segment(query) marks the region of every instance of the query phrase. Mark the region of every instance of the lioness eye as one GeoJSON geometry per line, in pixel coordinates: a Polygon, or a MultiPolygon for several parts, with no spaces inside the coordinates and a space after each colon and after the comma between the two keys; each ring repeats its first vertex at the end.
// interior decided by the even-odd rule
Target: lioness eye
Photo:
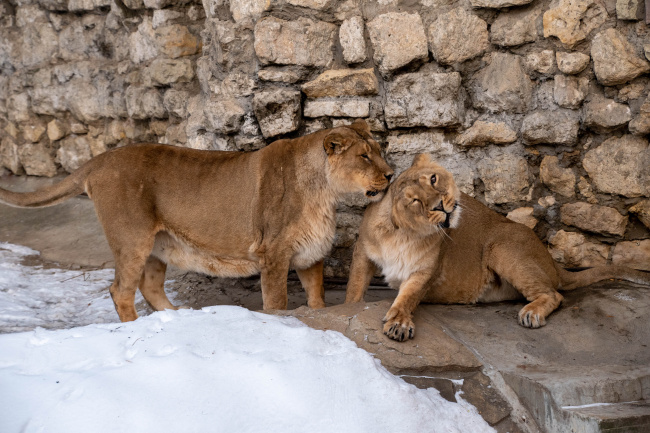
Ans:
{"type": "Polygon", "coordinates": [[[431,177],[431,185],[434,185],[435,184],[437,180],[437,177],[434,173],[431,177]]]}
{"type": "Polygon", "coordinates": [[[370,160],[369,156],[367,155],[369,154],[364,154],[360,155],[361,157],[367,160],[370,160]]]}

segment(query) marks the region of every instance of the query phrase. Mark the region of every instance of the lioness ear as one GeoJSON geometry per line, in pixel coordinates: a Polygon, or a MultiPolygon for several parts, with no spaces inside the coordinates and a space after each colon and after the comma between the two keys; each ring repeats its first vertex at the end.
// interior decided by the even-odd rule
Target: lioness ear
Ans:
{"type": "Polygon", "coordinates": [[[371,131],[369,126],[367,122],[363,119],[359,118],[349,125],[349,127],[357,132],[361,135],[365,137],[372,137],[371,131]]]}
{"type": "Polygon", "coordinates": [[[328,156],[335,154],[340,154],[348,147],[344,145],[344,138],[339,134],[335,133],[331,133],[326,136],[323,143],[323,146],[328,156]]]}
{"type": "Polygon", "coordinates": [[[431,158],[429,154],[419,154],[415,156],[415,157],[412,164],[412,167],[428,165],[432,162],[431,158]]]}

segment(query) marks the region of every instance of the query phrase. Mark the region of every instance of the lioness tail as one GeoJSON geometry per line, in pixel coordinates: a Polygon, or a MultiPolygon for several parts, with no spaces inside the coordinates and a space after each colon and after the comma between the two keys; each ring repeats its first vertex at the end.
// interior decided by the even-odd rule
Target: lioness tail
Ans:
{"type": "Polygon", "coordinates": [[[589,285],[601,281],[609,279],[617,279],[650,286],[650,273],[636,270],[630,268],[625,266],[601,266],[592,268],[577,272],[571,272],[564,269],[556,264],[561,281],[561,286],[560,290],[571,290],[589,285]]]}
{"type": "Polygon", "coordinates": [[[20,193],[10,191],[0,188],[0,202],[11,206],[18,207],[28,208],[52,206],[84,192],[84,182],[90,169],[87,164],[57,184],[46,187],[33,192],[20,193]]]}

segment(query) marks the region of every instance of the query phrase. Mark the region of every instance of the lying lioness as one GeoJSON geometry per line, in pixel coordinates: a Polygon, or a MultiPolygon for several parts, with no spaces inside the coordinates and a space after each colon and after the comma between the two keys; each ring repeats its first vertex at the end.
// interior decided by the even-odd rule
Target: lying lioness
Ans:
{"type": "Polygon", "coordinates": [[[264,309],[287,309],[287,275],[290,267],[295,268],[307,294],[309,307],[323,308],[323,259],[332,246],[335,232],[335,210],[337,201],[346,193],[362,193],[374,200],[379,200],[387,187],[393,172],[381,156],[380,148],[364,121],[358,121],[349,126],[323,130],[300,138],[279,140],[258,151],[249,153],[206,151],[154,144],[135,145],[111,150],[94,158],[58,184],[35,192],[21,194],[0,189],[0,202],[21,207],[39,207],[53,205],[85,191],[92,200],[115,259],[115,277],[110,292],[120,319],[128,322],[137,318],[134,299],[137,287],[155,310],[175,309],[166,296],[163,286],[167,264],[212,275],[230,277],[248,276],[260,272],[264,309]]]}
{"type": "Polygon", "coordinates": [[[426,155],[418,155],[410,168],[398,177],[380,202],[370,204],[366,210],[354,251],[345,303],[362,301],[376,265],[380,267],[390,286],[400,291],[385,317],[384,334],[398,341],[414,337],[413,311],[420,302],[455,304],[505,301],[524,297],[530,302],[519,311],[519,325],[532,328],[544,327],[546,317],[558,307],[563,298],[556,290],[570,290],[606,279],[615,278],[650,285],[650,274],[619,266],[598,267],[575,273],[567,271],[554,262],[547,250],[531,229],[521,224],[508,220],[459,190],[451,174],[426,155]]]}

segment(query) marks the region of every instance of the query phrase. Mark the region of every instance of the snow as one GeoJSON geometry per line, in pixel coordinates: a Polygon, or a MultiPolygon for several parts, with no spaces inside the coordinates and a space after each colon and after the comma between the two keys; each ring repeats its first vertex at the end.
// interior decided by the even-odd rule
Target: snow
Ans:
{"type": "Polygon", "coordinates": [[[186,310],[157,312],[128,323],[101,323],[84,326],[78,324],[114,320],[105,310],[113,303],[104,296],[112,274],[103,270],[84,278],[70,278],[69,271],[21,266],[20,259],[34,251],[0,243],[0,320],[4,327],[21,327],[50,320],[67,321],[71,329],[48,330],[36,327],[33,331],[0,335],[0,433],[151,432],[445,432],[494,432],[471,405],[459,398],[459,403],[448,402],[434,389],[420,390],[388,372],[379,362],[338,332],[313,330],[296,319],[267,315],[232,306],[207,307],[199,311],[186,310]],[[75,301],[63,308],[54,304],[74,295],[75,301]],[[52,317],[42,310],[56,310],[52,317]]]}

